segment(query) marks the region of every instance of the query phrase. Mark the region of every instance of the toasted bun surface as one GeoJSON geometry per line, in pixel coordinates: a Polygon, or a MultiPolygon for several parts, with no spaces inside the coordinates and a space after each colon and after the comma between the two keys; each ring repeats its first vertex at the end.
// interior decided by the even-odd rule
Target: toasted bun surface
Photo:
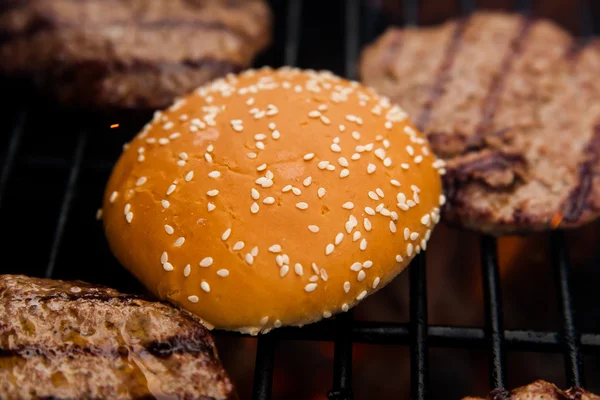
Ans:
{"type": "Polygon", "coordinates": [[[109,243],[117,258],[155,294],[197,314],[210,327],[255,333],[284,325],[303,325],[345,310],[391,281],[425,245],[439,217],[439,206],[443,201],[439,171],[443,163],[435,159],[422,135],[416,131],[402,110],[365,87],[327,73],[289,69],[264,69],[222,79],[201,88],[156,116],[128,146],[115,167],[105,192],[103,218],[109,243]]]}

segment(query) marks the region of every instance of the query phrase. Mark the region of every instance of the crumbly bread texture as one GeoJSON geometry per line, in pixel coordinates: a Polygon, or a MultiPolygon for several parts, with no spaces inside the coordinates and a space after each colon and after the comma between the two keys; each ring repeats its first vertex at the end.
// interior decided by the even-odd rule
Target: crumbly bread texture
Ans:
{"type": "Polygon", "coordinates": [[[496,235],[575,227],[593,220],[600,215],[600,63],[600,43],[596,41],[582,47],[571,35],[550,21],[529,19],[517,14],[479,12],[469,17],[431,28],[390,29],[363,52],[360,67],[362,80],[406,109],[428,138],[435,153],[447,162],[447,173],[444,178],[445,194],[449,198],[442,214],[447,221],[472,229],[496,235]]]}
{"type": "Polygon", "coordinates": [[[156,398],[215,399],[237,399],[232,383],[221,365],[211,334],[189,313],[166,304],[120,293],[115,290],[78,281],[66,281],[32,278],[20,275],[0,275],[0,399],[138,399],[156,398]]]}
{"type": "MultiPolygon", "coordinates": [[[[600,400],[600,397],[581,388],[573,387],[563,391],[553,384],[542,380],[538,380],[528,385],[509,391],[502,389],[497,389],[491,392],[485,399],[486,400],[600,400]]],[[[482,398],[471,397],[467,397],[462,400],[485,400],[482,398]]]]}
{"type": "Polygon", "coordinates": [[[0,6],[0,51],[0,69],[4,74],[24,76],[31,79],[42,89],[66,104],[94,108],[156,109],[168,106],[176,96],[184,95],[198,86],[230,72],[236,72],[250,66],[256,54],[269,44],[271,36],[271,15],[265,0],[142,0],[110,1],[20,0],[3,2],[0,6]]]}
{"type": "Polygon", "coordinates": [[[114,169],[105,191],[103,220],[108,239],[115,256],[155,294],[197,314],[208,326],[253,333],[285,325],[303,325],[345,310],[383,286],[404,269],[413,256],[425,248],[435,223],[439,220],[439,206],[442,202],[440,172],[444,164],[435,158],[423,136],[415,130],[402,109],[367,88],[325,72],[265,68],[229,76],[201,88],[163,112],[157,112],[153,121],[129,144],[114,169]]]}

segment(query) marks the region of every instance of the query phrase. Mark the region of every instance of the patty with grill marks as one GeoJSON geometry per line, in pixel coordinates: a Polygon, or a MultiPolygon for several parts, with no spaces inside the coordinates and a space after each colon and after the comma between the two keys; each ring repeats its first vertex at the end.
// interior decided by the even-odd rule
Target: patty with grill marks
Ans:
{"type": "MultiPolygon", "coordinates": [[[[573,387],[563,391],[553,384],[542,380],[538,380],[528,385],[509,391],[502,389],[493,390],[485,399],[486,400],[600,400],[600,397],[581,388],[577,387],[573,387]]],[[[467,397],[462,400],[485,400],[483,398],[467,397]]]]}
{"type": "Polygon", "coordinates": [[[438,27],[390,29],[362,52],[359,71],[363,81],[405,108],[428,137],[435,152],[446,161],[445,190],[448,201],[443,209],[446,221],[474,230],[497,235],[577,227],[600,216],[600,40],[591,41],[585,45],[551,22],[526,18],[517,14],[489,12],[478,12],[468,17],[448,22],[438,27]]]}
{"type": "Polygon", "coordinates": [[[31,79],[38,87],[55,96],[64,104],[95,108],[128,109],[153,109],[165,107],[176,97],[187,93],[209,80],[239,71],[250,66],[256,54],[270,43],[271,15],[265,0],[12,0],[0,5],[0,73],[10,76],[23,76],[31,79]]]}
{"type": "Polygon", "coordinates": [[[149,301],[137,296],[122,294],[113,289],[98,287],[79,281],[72,282],[24,277],[20,275],[0,275],[0,398],[9,399],[52,398],[57,399],[140,399],[144,398],[237,399],[233,386],[218,357],[212,337],[196,318],[185,312],[163,303],[149,301]]]}

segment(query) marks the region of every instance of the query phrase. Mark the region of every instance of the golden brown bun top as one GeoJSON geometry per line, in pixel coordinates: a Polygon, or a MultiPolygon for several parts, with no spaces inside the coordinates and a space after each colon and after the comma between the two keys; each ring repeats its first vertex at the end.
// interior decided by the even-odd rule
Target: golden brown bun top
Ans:
{"type": "Polygon", "coordinates": [[[128,146],[112,173],[104,198],[104,220],[107,237],[116,257],[154,293],[199,315],[207,325],[253,333],[282,325],[301,325],[346,309],[391,280],[426,243],[439,215],[438,205],[443,201],[439,171],[443,164],[430,153],[427,142],[407,119],[403,111],[369,89],[327,73],[284,68],[275,71],[267,68],[225,78],[199,89],[154,118],[128,146]]]}

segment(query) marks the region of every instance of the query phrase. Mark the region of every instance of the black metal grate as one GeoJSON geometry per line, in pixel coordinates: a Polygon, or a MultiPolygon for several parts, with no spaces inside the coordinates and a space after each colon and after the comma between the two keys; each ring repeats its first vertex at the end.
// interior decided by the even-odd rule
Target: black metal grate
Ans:
{"type": "MultiPolygon", "coordinates": [[[[505,349],[563,353],[566,378],[570,385],[584,385],[582,353],[600,352],[600,334],[577,332],[566,240],[562,231],[551,235],[552,258],[562,321],[559,331],[504,330],[496,238],[482,236],[480,247],[485,305],[485,326],[480,328],[428,325],[425,254],[418,255],[409,270],[410,294],[410,321],[406,323],[387,323],[354,321],[351,311],[335,318],[302,328],[283,328],[258,338],[253,396],[255,400],[271,399],[276,343],[281,340],[334,341],[333,384],[328,396],[332,400],[352,399],[352,357],[353,343],[398,344],[410,346],[411,370],[411,398],[420,400],[428,398],[429,346],[485,349],[489,355],[490,382],[493,388],[503,388],[506,382],[505,349]]],[[[79,254],[77,249],[63,247],[65,235],[87,235],[87,232],[69,232],[70,222],[82,211],[77,209],[74,200],[79,195],[85,200],[99,199],[111,167],[118,154],[123,137],[111,138],[108,130],[89,125],[89,117],[97,122],[97,116],[81,115],[75,120],[64,121],[60,110],[46,110],[54,126],[49,139],[37,147],[26,140],[26,132],[49,129],[30,111],[34,108],[26,97],[15,102],[15,109],[9,131],[0,144],[5,150],[0,177],[0,224],[17,231],[9,245],[32,237],[34,250],[28,255],[24,266],[16,264],[18,257],[10,258],[0,272],[17,273],[54,277],[63,259],[74,265],[80,261],[87,265],[88,254],[79,254]],[[39,215],[8,215],[6,204],[10,200],[13,204],[22,201],[40,206],[39,215]],[[63,190],[58,201],[45,201],[43,188],[37,196],[31,185],[46,185],[63,190]],[[37,219],[41,214],[53,221],[49,229],[37,228],[37,219]]],[[[362,43],[375,37],[377,24],[368,4],[359,0],[347,0],[340,5],[344,10],[344,62],[342,66],[332,64],[331,69],[352,79],[356,78],[356,60],[362,43]]],[[[277,14],[286,20],[277,29],[275,47],[278,52],[262,63],[297,65],[301,52],[302,0],[273,3],[277,14]]],[[[80,278],[110,285],[115,265],[103,246],[100,250],[91,257],[101,257],[77,272],[61,271],[60,278],[80,278]]],[[[593,35],[591,1],[580,0],[581,30],[585,35],[593,35]]],[[[402,7],[406,25],[416,25],[419,19],[419,1],[404,0],[402,7]]],[[[475,8],[474,0],[461,0],[461,11],[466,14],[475,8]]],[[[520,1],[516,9],[526,13],[530,6],[527,1],[520,1]]],[[[129,120],[132,135],[138,125],[129,120]]],[[[125,284],[129,288],[137,285],[131,280],[125,284]]],[[[92,236],[89,241],[103,240],[92,236]]]]}

